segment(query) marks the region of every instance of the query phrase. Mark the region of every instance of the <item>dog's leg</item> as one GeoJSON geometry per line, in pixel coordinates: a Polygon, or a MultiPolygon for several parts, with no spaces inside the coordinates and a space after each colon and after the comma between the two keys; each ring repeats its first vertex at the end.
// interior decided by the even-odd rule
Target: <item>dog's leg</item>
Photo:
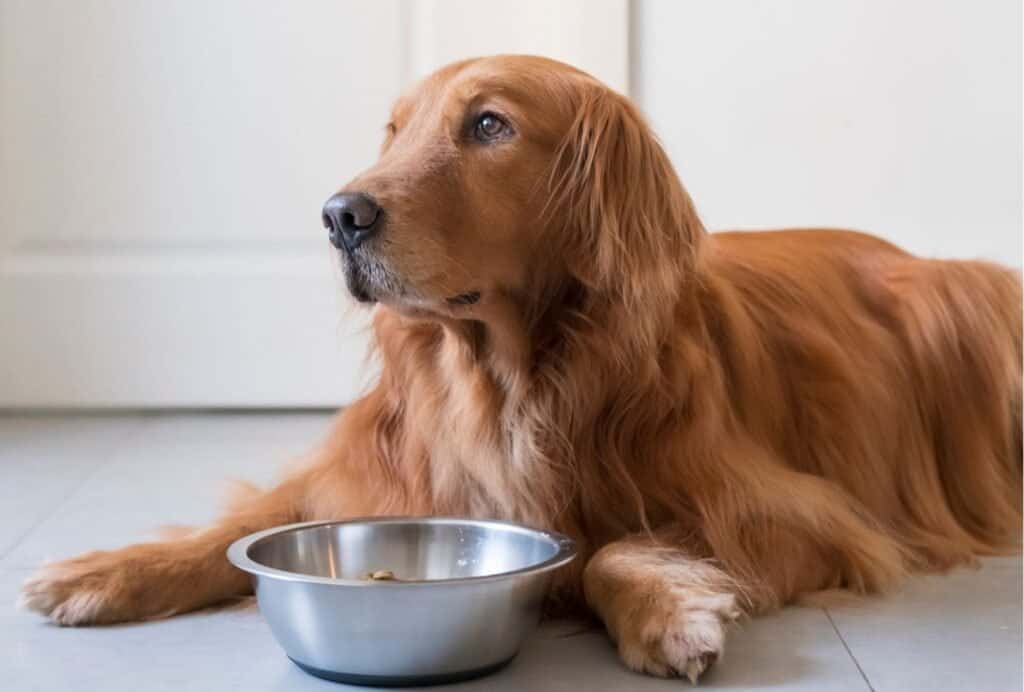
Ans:
{"type": "Polygon", "coordinates": [[[346,408],[337,419],[325,443],[307,465],[267,492],[254,491],[233,503],[226,515],[212,526],[171,540],[133,545],[118,550],[93,552],[45,566],[22,586],[22,603],[64,625],[88,625],[158,618],[201,608],[251,591],[249,576],[230,565],[225,554],[230,543],[248,534],[277,525],[312,519],[341,519],[352,516],[409,511],[404,505],[398,505],[381,481],[377,465],[385,454],[382,447],[386,433],[378,429],[388,421],[387,401],[378,389],[346,408]],[[367,485],[376,478],[376,486],[367,485]]]}
{"type": "Polygon", "coordinates": [[[723,571],[709,562],[695,558],[668,537],[633,536],[606,545],[591,558],[584,571],[583,582],[587,603],[602,619],[624,662],[630,669],[663,677],[681,675],[693,682],[722,654],[727,626],[740,616],[739,590],[733,580],[723,571]]]}
{"type": "Polygon", "coordinates": [[[229,544],[248,533],[299,519],[298,506],[305,490],[302,476],[287,481],[269,492],[256,494],[237,504],[230,513],[212,526],[171,540],[139,544],[112,551],[95,551],[70,559],[46,565],[22,586],[23,606],[47,615],[61,625],[101,624],[163,617],[203,607],[250,592],[249,577],[229,564],[224,555],[229,544]]]}

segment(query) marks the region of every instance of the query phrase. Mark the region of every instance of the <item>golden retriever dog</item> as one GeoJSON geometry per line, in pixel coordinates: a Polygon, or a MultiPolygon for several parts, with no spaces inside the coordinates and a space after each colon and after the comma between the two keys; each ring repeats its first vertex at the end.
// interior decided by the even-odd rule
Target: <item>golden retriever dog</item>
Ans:
{"type": "Polygon", "coordinates": [[[289,522],[373,515],[463,515],[507,519],[561,531],[577,539],[582,557],[556,577],[555,605],[588,607],[602,620],[628,668],[656,675],[697,677],[720,656],[729,623],[824,590],[885,592],[911,572],[946,570],[986,555],[1019,550],[1021,519],[1021,283],[1018,274],[986,262],[923,260],[871,235],[837,230],[707,233],[667,156],[633,104],[582,71],[537,57],[501,56],[452,63],[416,85],[394,105],[378,161],[329,200],[322,214],[353,297],[374,307],[373,328],[382,371],[373,389],[339,413],[328,438],[310,462],[268,491],[248,489],[216,524],[178,537],[48,564],[23,586],[26,605],[67,626],[162,617],[197,609],[250,591],[249,579],[224,559],[227,545],[250,532],[289,522]]]}

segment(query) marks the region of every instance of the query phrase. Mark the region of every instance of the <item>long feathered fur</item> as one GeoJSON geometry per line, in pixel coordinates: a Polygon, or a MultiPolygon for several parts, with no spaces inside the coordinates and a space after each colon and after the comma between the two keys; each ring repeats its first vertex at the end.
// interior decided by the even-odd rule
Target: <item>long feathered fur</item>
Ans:
{"type": "Polygon", "coordinates": [[[891,587],[909,570],[934,570],[972,561],[975,554],[1017,550],[1020,519],[1020,281],[1016,275],[992,264],[919,260],[882,241],[849,232],[807,230],[778,234],[706,234],[667,157],[631,103],[594,85],[577,94],[576,115],[553,161],[545,210],[553,253],[568,259],[555,287],[544,277],[542,303],[481,325],[415,320],[381,310],[375,326],[385,372],[366,420],[378,445],[364,455],[380,464],[365,471],[380,483],[373,496],[394,499],[376,507],[385,511],[499,516],[563,529],[592,550],[620,537],[669,523],[689,527],[696,553],[719,562],[747,587],[749,609],[770,608],[808,591],[837,587],[873,592],[891,587]]]}

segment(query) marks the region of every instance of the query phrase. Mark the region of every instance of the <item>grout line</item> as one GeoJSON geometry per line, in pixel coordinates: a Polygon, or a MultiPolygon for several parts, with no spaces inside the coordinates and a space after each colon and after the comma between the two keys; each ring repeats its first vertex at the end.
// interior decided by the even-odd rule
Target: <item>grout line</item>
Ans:
{"type": "Polygon", "coordinates": [[[21,533],[0,555],[0,569],[9,569],[20,565],[7,564],[7,560],[30,535],[47,521],[57,514],[60,509],[83,487],[101,471],[115,462],[126,444],[134,441],[143,434],[144,429],[148,427],[150,419],[144,415],[130,414],[128,418],[135,419],[136,425],[134,429],[114,443],[106,456],[106,460],[97,464],[88,472],[53,504],[50,511],[45,513],[35,522],[21,533]]]}
{"type": "Polygon", "coordinates": [[[853,653],[845,639],[842,635],[827,608],[821,608],[826,616],[834,631],[840,640],[844,648],[860,674],[870,692],[876,692],[856,657],[853,653]]]}

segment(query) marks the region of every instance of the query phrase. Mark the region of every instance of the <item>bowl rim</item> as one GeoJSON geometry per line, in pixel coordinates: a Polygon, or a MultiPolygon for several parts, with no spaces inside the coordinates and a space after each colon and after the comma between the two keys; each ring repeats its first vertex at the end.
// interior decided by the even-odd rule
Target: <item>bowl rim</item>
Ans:
{"type": "Polygon", "coordinates": [[[406,516],[384,517],[362,517],[343,520],[318,520],[281,525],[249,534],[233,542],[226,551],[227,558],[235,567],[252,575],[282,580],[316,584],[349,586],[394,588],[436,585],[471,584],[500,580],[522,575],[543,573],[570,563],[577,556],[576,541],[562,534],[510,521],[449,516],[428,517],[406,516]],[[508,529],[547,540],[555,545],[556,551],[552,557],[533,565],[510,571],[476,576],[435,579],[398,580],[392,581],[327,577],[283,570],[260,563],[249,557],[249,549],[258,542],[269,537],[321,526],[359,524],[405,524],[409,523],[451,525],[483,525],[508,529]]]}

